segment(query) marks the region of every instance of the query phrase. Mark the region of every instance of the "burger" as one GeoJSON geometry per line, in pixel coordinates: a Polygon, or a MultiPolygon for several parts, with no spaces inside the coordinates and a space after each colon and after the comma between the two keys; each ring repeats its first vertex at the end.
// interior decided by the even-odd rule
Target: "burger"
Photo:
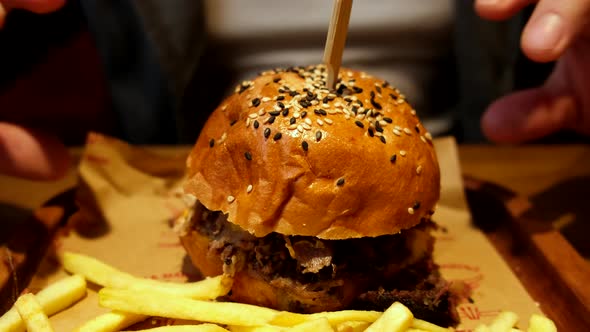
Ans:
{"type": "Polygon", "coordinates": [[[265,71],[251,81],[244,81],[209,117],[187,160],[187,179],[183,190],[192,201],[180,224],[181,240],[195,266],[206,276],[228,274],[235,280],[227,300],[304,313],[349,309],[383,310],[397,300],[408,306],[417,317],[445,325],[454,325],[457,321],[454,298],[432,257],[435,224],[431,220],[440,192],[440,171],[431,138],[402,93],[387,82],[359,71],[341,68],[335,89],[326,88],[327,69],[322,65],[265,71]]]}

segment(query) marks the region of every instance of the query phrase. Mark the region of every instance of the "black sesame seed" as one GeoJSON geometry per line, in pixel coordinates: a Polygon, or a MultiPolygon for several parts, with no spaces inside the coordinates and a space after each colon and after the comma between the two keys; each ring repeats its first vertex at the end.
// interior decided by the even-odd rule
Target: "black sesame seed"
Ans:
{"type": "Polygon", "coordinates": [[[375,92],[374,91],[370,91],[370,95],[371,99],[374,99],[375,97],[375,92]]]}
{"type": "Polygon", "coordinates": [[[310,91],[306,89],[303,90],[307,92],[307,96],[310,97],[314,97],[314,94],[310,91]]]}
{"type": "Polygon", "coordinates": [[[327,112],[325,110],[321,109],[319,110],[321,115],[326,116],[327,116],[327,112]]]}
{"type": "Polygon", "coordinates": [[[383,93],[382,92],[382,91],[381,87],[377,86],[376,85],[376,89],[379,94],[383,93]]]}
{"type": "Polygon", "coordinates": [[[256,107],[260,105],[260,101],[261,102],[259,98],[254,98],[252,101],[252,105],[256,107]]]}
{"type": "Polygon", "coordinates": [[[301,114],[301,118],[305,118],[307,114],[307,111],[303,111],[301,114]]]}
{"type": "Polygon", "coordinates": [[[250,152],[248,152],[248,151],[244,153],[245,158],[250,161],[251,159],[252,161],[252,156],[250,152]]]}
{"type": "Polygon", "coordinates": [[[280,101],[284,100],[285,98],[285,96],[283,95],[279,95],[278,97],[277,95],[277,100],[280,101]]]}
{"type": "Polygon", "coordinates": [[[420,130],[417,124],[415,127],[415,131],[418,133],[420,133],[420,130]]]}
{"type": "Polygon", "coordinates": [[[279,93],[285,93],[286,91],[284,89],[280,88],[278,90],[279,93]]]}
{"type": "Polygon", "coordinates": [[[210,147],[213,147],[215,142],[215,140],[214,139],[210,139],[209,144],[210,147]]]}
{"type": "Polygon", "coordinates": [[[282,79],[279,77],[275,78],[273,80],[274,83],[277,83],[282,79]]]}
{"type": "Polygon", "coordinates": [[[291,117],[289,122],[291,126],[292,125],[295,124],[296,120],[296,118],[295,117],[291,117]]]}
{"type": "Polygon", "coordinates": [[[388,117],[385,117],[382,119],[388,123],[392,123],[392,119],[388,117]]]}
{"type": "Polygon", "coordinates": [[[340,180],[339,178],[336,184],[338,185],[336,186],[343,186],[345,182],[345,179],[344,178],[340,178],[340,180]]]}
{"type": "Polygon", "coordinates": [[[323,98],[322,102],[325,104],[326,104],[330,101],[329,100],[327,96],[323,98]]]}
{"type": "Polygon", "coordinates": [[[276,116],[280,115],[280,111],[272,111],[268,113],[272,116],[276,116]]]}
{"type": "Polygon", "coordinates": [[[318,141],[320,141],[322,137],[322,133],[321,131],[317,131],[315,135],[316,139],[316,141],[320,142],[318,141]]]}
{"type": "Polygon", "coordinates": [[[369,136],[372,137],[374,136],[374,132],[372,128],[369,128],[368,131],[369,136]]]}
{"type": "Polygon", "coordinates": [[[233,119],[230,123],[230,126],[232,126],[238,121],[234,119],[234,121],[233,119]]]}
{"type": "Polygon", "coordinates": [[[386,140],[384,136],[381,136],[379,137],[382,143],[386,144],[386,140]]]}
{"type": "Polygon", "coordinates": [[[273,140],[277,141],[282,138],[282,134],[279,132],[275,134],[273,138],[273,140]]]}
{"type": "Polygon", "coordinates": [[[268,122],[269,124],[273,124],[275,122],[276,116],[271,116],[270,118],[269,116],[268,122]]]}
{"type": "Polygon", "coordinates": [[[391,163],[395,163],[397,158],[396,154],[395,154],[391,156],[390,161],[391,163]]]}
{"type": "Polygon", "coordinates": [[[296,96],[300,94],[296,91],[290,91],[289,94],[291,97],[295,97],[296,96]]]}
{"type": "Polygon", "coordinates": [[[303,90],[304,92],[308,92],[309,91],[308,88],[304,88],[303,90]]]}
{"type": "Polygon", "coordinates": [[[420,208],[421,204],[419,201],[415,201],[414,206],[413,204],[413,209],[416,210],[420,208]]]}
{"type": "Polygon", "coordinates": [[[363,92],[363,89],[359,87],[355,86],[352,87],[352,88],[354,92],[358,94],[363,92]]]}
{"type": "Polygon", "coordinates": [[[287,117],[289,113],[289,109],[285,109],[282,111],[282,115],[286,117],[286,115],[287,117]]]}
{"type": "Polygon", "coordinates": [[[270,136],[271,132],[270,128],[266,128],[264,131],[264,137],[267,138],[270,136]]]}
{"type": "Polygon", "coordinates": [[[390,85],[388,81],[385,81],[382,85],[383,88],[386,88],[390,85]]]}
{"type": "Polygon", "coordinates": [[[364,128],[364,124],[360,121],[356,120],[358,121],[355,121],[355,123],[358,127],[363,128],[364,128]]]}
{"type": "Polygon", "coordinates": [[[303,100],[299,100],[299,104],[303,107],[306,108],[312,105],[306,100],[304,98],[303,100]]]}
{"type": "Polygon", "coordinates": [[[284,109],[285,107],[285,105],[280,101],[278,101],[277,104],[281,109],[284,109]]]}
{"type": "Polygon", "coordinates": [[[259,123],[256,119],[253,124],[254,128],[257,129],[259,128],[259,123]]]}
{"type": "Polygon", "coordinates": [[[381,110],[382,108],[381,104],[377,103],[374,99],[371,99],[370,101],[373,107],[377,109],[377,110],[381,110]]]}
{"type": "Polygon", "coordinates": [[[352,111],[356,114],[357,114],[359,107],[357,106],[353,106],[352,109],[352,111]]]}
{"type": "Polygon", "coordinates": [[[302,147],[304,151],[308,151],[308,143],[305,141],[302,142],[302,147]]]}
{"type": "Polygon", "coordinates": [[[321,115],[320,110],[318,109],[314,109],[314,113],[317,115],[321,115]]]}
{"type": "Polygon", "coordinates": [[[392,99],[397,100],[398,98],[398,97],[391,93],[389,94],[392,99]]]}

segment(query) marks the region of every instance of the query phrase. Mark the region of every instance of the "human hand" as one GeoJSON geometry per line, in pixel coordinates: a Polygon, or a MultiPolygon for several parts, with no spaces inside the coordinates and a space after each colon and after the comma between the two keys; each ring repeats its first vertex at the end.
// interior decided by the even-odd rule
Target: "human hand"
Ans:
{"type": "Polygon", "coordinates": [[[41,14],[45,13],[49,13],[54,11],[60,8],[65,4],[65,0],[0,0],[0,28],[2,27],[5,20],[6,16],[11,9],[22,9],[41,14]]]}
{"type": "Polygon", "coordinates": [[[4,122],[0,122],[0,173],[35,180],[52,180],[57,179],[64,175],[68,169],[70,157],[66,149],[57,138],[47,134],[25,128],[12,124],[4,122]]]}
{"type": "Polygon", "coordinates": [[[530,4],[537,3],[533,14],[527,23],[521,37],[521,46],[525,54],[534,61],[543,62],[557,61],[553,72],[543,86],[511,94],[496,101],[488,108],[482,118],[482,128],[485,135],[493,141],[507,143],[518,143],[536,139],[556,132],[562,129],[570,129],[582,134],[590,135],[590,62],[586,59],[590,59],[590,1],[586,0],[476,0],[475,7],[480,16],[494,21],[508,18],[530,4]]]}

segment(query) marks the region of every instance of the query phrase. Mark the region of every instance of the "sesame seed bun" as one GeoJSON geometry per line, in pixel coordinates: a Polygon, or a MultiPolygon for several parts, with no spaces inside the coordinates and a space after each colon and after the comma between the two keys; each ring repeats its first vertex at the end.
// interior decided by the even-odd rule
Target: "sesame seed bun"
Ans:
{"type": "Polygon", "coordinates": [[[286,235],[313,236],[324,239],[343,239],[394,234],[418,224],[432,214],[440,193],[440,172],[431,138],[402,94],[384,81],[358,71],[341,68],[340,79],[334,91],[325,90],[325,68],[320,66],[264,72],[252,81],[243,82],[211,115],[187,160],[188,174],[184,192],[194,195],[207,209],[228,214],[228,220],[259,237],[274,232],[286,235]]]}

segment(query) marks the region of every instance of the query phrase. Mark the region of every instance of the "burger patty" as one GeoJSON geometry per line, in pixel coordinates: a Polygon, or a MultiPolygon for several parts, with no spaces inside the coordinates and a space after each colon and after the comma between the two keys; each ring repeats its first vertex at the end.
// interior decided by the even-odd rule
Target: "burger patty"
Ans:
{"type": "Polygon", "coordinates": [[[231,274],[243,270],[279,289],[286,290],[281,309],[297,312],[313,312],[320,308],[336,308],[384,310],[397,300],[410,308],[416,317],[447,326],[457,323],[452,297],[447,284],[440,276],[432,258],[434,239],[430,233],[435,224],[425,220],[420,225],[397,234],[377,237],[340,240],[326,240],[305,236],[285,236],[274,232],[263,237],[256,237],[227,220],[225,215],[217,211],[209,211],[200,205],[191,218],[190,228],[210,239],[209,251],[224,262],[224,272],[231,274]],[[354,298],[344,299],[343,290],[345,281],[354,281],[354,298]]]}

